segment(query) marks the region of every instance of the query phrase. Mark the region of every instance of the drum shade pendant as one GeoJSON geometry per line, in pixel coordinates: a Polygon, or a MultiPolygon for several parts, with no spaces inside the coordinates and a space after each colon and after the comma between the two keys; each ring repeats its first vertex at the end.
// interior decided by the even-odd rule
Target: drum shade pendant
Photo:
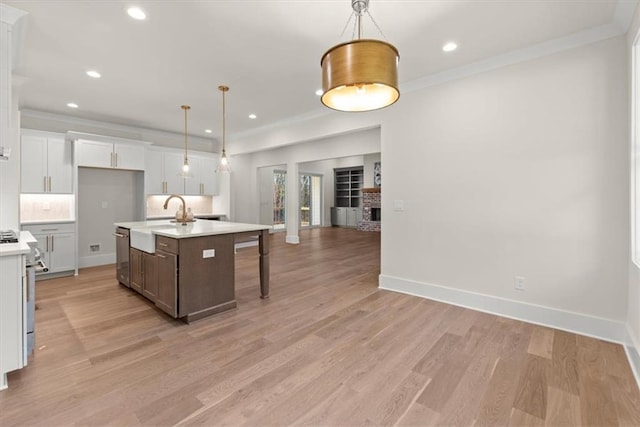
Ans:
{"type": "Polygon", "coordinates": [[[226,153],[226,113],[225,94],[229,91],[229,87],[222,85],[217,88],[222,92],[222,147],[220,161],[216,172],[231,172],[231,170],[226,153]]]}
{"type": "Polygon", "coordinates": [[[185,177],[190,177],[190,172],[189,174],[190,169],[188,157],[187,124],[187,112],[191,107],[188,105],[182,105],[181,107],[184,111],[184,158],[183,163],[182,170],[178,175],[185,177]]]}
{"type": "Polygon", "coordinates": [[[386,107],[396,102],[400,96],[397,80],[397,68],[399,60],[399,54],[397,49],[389,43],[372,39],[361,39],[361,18],[368,10],[369,0],[352,0],[352,6],[356,20],[358,38],[349,42],[336,45],[326,52],[321,59],[323,92],[321,100],[324,105],[335,110],[351,112],[370,111],[386,107]]]}

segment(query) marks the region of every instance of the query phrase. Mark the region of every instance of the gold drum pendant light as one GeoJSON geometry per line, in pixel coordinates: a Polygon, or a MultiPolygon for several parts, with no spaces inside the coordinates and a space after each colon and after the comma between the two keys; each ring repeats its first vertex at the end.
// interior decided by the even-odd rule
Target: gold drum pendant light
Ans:
{"type": "Polygon", "coordinates": [[[190,166],[189,168],[188,153],[187,130],[187,112],[191,107],[188,105],[182,105],[181,107],[184,111],[184,158],[182,170],[182,175],[186,177],[189,173],[190,166]]]}
{"type": "Polygon", "coordinates": [[[229,91],[229,87],[222,85],[217,88],[222,92],[222,147],[220,161],[216,172],[229,172],[231,171],[226,153],[226,111],[225,94],[229,91]]]}
{"type": "Polygon", "coordinates": [[[361,39],[361,18],[368,10],[369,0],[352,0],[352,7],[356,16],[358,39],[334,46],[324,54],[321,60],[323,93],[321,100],[324,105],[335,110],[352,112],[369,111],[386,107],[396,102],[400,96],[397,80],[397,67],[399,59],[399,54],[397,49],[389,43],[372,39],[361,39]]]}

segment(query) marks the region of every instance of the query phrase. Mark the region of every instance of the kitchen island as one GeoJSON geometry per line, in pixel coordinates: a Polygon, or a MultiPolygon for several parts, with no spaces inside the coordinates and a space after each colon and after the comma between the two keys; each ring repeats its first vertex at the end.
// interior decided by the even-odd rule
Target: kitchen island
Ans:
{"type": "Polygon", "coordinates": [[[260,295],[265,300],[269,295],[269,226],[265,225],[201,220],[184,224],[165,220],[116,223],[117,253],[117,275],[119,282],[148,298],[160,309],[173,317],[189,322],[228,310],[236,307],[235,294],[235,243],[251,237],[258,237],[259,255],[260,295]]]}

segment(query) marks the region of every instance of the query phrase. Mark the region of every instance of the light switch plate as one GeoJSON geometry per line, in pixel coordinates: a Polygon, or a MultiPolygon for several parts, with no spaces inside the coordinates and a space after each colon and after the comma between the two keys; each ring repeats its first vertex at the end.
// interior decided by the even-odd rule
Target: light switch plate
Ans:
{"type": "Polygon", "coordinates": [[[210,258],[215,257],[215,249],[205,249],[207,250],[203,250],[203,258],[210,258]]]}

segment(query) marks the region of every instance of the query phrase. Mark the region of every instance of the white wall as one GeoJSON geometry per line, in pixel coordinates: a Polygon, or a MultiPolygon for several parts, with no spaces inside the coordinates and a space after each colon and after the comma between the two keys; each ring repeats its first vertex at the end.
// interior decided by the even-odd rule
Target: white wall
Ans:
{"type": "MultiPolygon", "coordinates": [[[[638,380],[640,383],[640,268],[630,260],[633,254],[630,253],[629,272],[627,326],[628,333],[627,342],[632,363],[635,363],[635,367],[638,380]]],[[[631,84],[632,58],[631,54],[635,38],[640,30],[640,6],[636,10],[633,22],[627,36],[627,44],[629,77],[629,83],[631,84]]],[[[636,73],[637,82],[640,83],[639,70],[636,73]]],[[[630,155],[632,162],[635,156],[630,155]]],[[[629,100],[629,105],[631,105],[631,96],[629,100]]],[[[636,187],[635,192],[640,191],[636,187]]],[[[636,230],[636,234],[640,232],[640,230],[636,230]]],[[[630,149],[630,154],[634,152],[630,149]]],[[[631,200],[635,200],[632,195],[631,200]]],[[[635,179],[632,175],[631,179],[635,179]]],[[[637,210],[640,206],[636,206],[637,210]]],[[[635,89],[640,91],[640,88],[635,89]]]]}
{"type": "MultiPolygon", "coordinates": [[[[272,147],[381,125],[384,191],[382,198],[383,217],[381,283],[387,278],[410,284],[427,296],[434,283],[455,294],[470,292],[488,297],[491,303],[515,300],[517,308],[541,307],[552,313],[564,312],[577,326],[566,323],[558,325],[618,340],[627,311],[629,234],[626,39],[618,37],[411,92],[403,93],[400,102],[384,110],[356,115],[328,113],[283,129],[273,129],[234,141],[234,153],[254,147],[272,147]],[[513,281],[516,274],[526,277],[526,291],[514,291],[513,281]],[[405,212],[396,212],[393,208],[395,200],[404,201],[405,212]],[[597,326],[580,329],[585,321],[597,326]]],[[[495,304],[481,309],[500,312],[495,304]]],[[[512,316],[527,318],[516,311],[512,316]]]]}
{"type": "Polygon", "coordinates": [[[555,308],[620,321],[626,319],[627,270],[629,233],[628,218],[627,96],[625,39],[616,38],[409,94],[382,129],[384,165],[383,222],[382,274],[555,308]],[[514,276],[526,276],[526,292],[513,290],[514,276]],[[405,212],[394,212],[391,200],[405,200],[405,212]]]}
{"type": "Polygon", "coordinates": [[[78,172],[78,237],[78,268],[114,263],[116,251],[115,240],[112,234],[115,229],[114,222],[144,221],[144,195],[143,172],[135,171],[91,168],[79,167],[78,172]],[[89,245],[100,244],[100,252],[90,252],[89,245]]]}

